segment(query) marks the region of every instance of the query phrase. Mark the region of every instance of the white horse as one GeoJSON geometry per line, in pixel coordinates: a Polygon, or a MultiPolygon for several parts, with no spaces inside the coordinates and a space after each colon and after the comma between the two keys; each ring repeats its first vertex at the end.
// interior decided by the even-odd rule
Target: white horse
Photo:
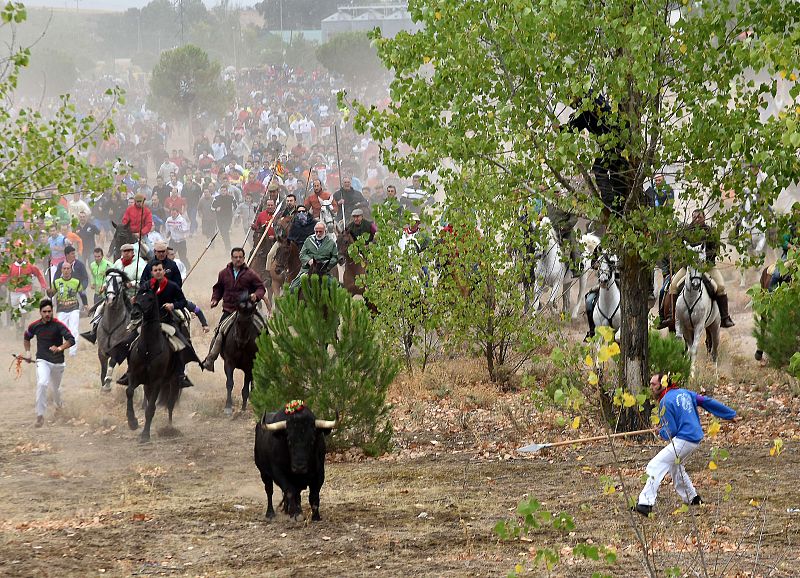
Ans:
{"type": "MultiPolygon", "coordinates": [[[[595,251],[600,244],[600,238],[594,234],[588,232],[580,237],[579,243],[582,248],[580,262],[575,266],[580,268],[578,275],[578,294],[576,303],[571,313],[571,317],[575,319],[579,316],[581,305],[585,303],[586,290],[588,278],[592,270],[592,261],[595,251]]],[[[569,291],[567,291],[567,303],[570,300],[569,291]]]]}
{"type": "MultiPolygon", "coordinates": [[[[561,291],[563,300],[563,311],[569,311],[569,291],[564,291],[563,287],[568,268],[563,260],[560,243],[557,235],[548,218],[544,216],[537,226],[546,232],[546,246],[542,252],[536,255],[537,261],[533,272],[534,280],[534,296],[533,307],[534,311],[539,310],[541,303],[541,297],[546,287],[551,289],[546,305],[555,308],[557,299],[561,291]]],[[[528,299],[526,290],[526,301],[528,299]]]]}
{"type": "MultiPolygon", "coordinates": [[[[755,224],[746,228],[746,223],[744,220],[741,225],[745,232],[744,234],[750,239],[746,246],[746,250],[749,257],[762,259],[766,255],[767,242],[767,238],[766,234],[762,228],[755,224]]],[[[746,287],[746,275],[747,271],[743,266],[740,270],[740,287],[746,287]]]]}
{"type": "Polygon", "coordinates": [[[721,319],[717,303],[712,298],[705,286],[702,273],[690,265],[687,269],[683,289],[677,299],[675,307],[676,337],[684,339],[689,351],[691,362],[690,378],[694,377],[697,351],[701,338],[706,334],[706,345],[712,359],[716,365],[717,359],[721,319]]]}
{"type": "Polygon", "coordinates": [[[612,328],[617,334],[615,339],[619,340],[619,332],[621,325],[621,313],[620,309],[621,299],[621,294],[619,286],[616,280],[616,266],[617,258],[603,253],[599,261],[598,279],[599,285],[599,291],[596,303],[593,310],[593,320],[595,327],[607,326],[612,328]]]}
{"type": "Polygon", "coordinates": [[[332,207],[333,199],[331,198],[326,200],[320,199],[321,208],[320,211],[320,221],[326,226],[327,234],[335,243],[337,239],[334,211],[332,207]]]}

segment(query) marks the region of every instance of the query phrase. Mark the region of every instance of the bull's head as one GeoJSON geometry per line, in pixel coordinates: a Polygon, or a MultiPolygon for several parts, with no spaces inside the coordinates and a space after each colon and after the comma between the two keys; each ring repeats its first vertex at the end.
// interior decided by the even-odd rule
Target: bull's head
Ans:
{"type": "Polygon", "coordinates": [[[313,413],[307,407],[287,415],[285,419],[272,423],[263,425],[270,432],[278,432],[285,431],[289,453],[292,473],[301,475],[308,473],[309,465],[314,458],[314,450],[318,434],[328,434],[337,424],[338,418],[332,421],[316,419],[313,413]]]}

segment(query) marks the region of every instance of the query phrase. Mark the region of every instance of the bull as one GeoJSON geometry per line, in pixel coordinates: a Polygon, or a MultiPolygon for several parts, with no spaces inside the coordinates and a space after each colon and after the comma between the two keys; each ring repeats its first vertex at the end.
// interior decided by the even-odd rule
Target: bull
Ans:
{"type": "Polygon", "coordinates": [[[324,482],[324,463],[326,448],[325,438],[336,425],[336,421],[317,420],[312,412],[299,401],[300,405],[292,407],[290,403],[281,411],[274,413],[265,413],[260,422],[256,425],[254,453],[254,458],[264,484],[268,502],[265,516],[268,520],[276,515],[273,506],[273,482],[279,486],[283,494],[283,511],[295,520],[302,512],[300,494],[304,489],[309,488],[309,501],[312,512],[312,521],[320,521],[320,490],[324,482]]]}

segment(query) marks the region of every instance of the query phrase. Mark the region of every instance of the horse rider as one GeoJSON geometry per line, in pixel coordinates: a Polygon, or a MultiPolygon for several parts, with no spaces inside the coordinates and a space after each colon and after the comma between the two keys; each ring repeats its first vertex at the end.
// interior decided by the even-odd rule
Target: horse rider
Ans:
{"type": "Polygon", "coordinates": [[[334,200],[338,203],[339,209],[336,215],[337,221],[344,218],[343,211],[358,209],[369,209],[369,204],[361,192],[352,187],[352,176],[343,176],[341,186],[333,195],[334,200]]]}
{"type": "MultiPolygon", "coordinates": [[[[286,205],[277,216],[277,222],[274,226],[285,231],[289,231],[292,225],[294,218],[297,213],[298,209],[296,197],[295,193],[288,193],[285,198],[286,205]]],[[[278,249],[279,243],[274,243],[268,252],[265,264],[266,271],[270,270],[273,261],[278,249]]],[[[278,232],[276,229],[276,236],[278,232]]]]}
{"type": "Polygon", "coordinates": [[[318,221],[314,227],[314,234],[306,239],[302,247],[300,254],[301,271],[290,285],[290,290],[298,288],[304,276],[312,272],[329,276],[332,269],[337,266],[339,257],[337,245],[328,235],[324,223],[318,221]]]}
{"type": "Polygon", "coordinates": [[[361,235],[367,235],[368,237],[366,243],[372,243],[377,230],[375,223],[364,218],[364,211],[359,208],[352,210],[351,217],[353,218],[346,228],[355,242],[361,235]]]}
{"type": "MultiPolygon", "coordinates": [[[[716,299],[719,309],[721,320],[721,327],[729,328],[735,325],[729,314],[728,299],[723,277],[715,264],[718,254],[718,245],[709,226],[705,222],[705,212],[701,209],[695,209],[692,214],[692,222],[688,231],[689,242],[691,246],[701,248],[705,262],[711,266],[706,274],[712,281],[716,290],[716,299]]],[[[686,275],[686,267],[679,270],[672,279],[669,290],[670,296],[674,298],[686,275]]]]}
{"type": "Polygon", "coordinates": [[[288,241],[291,241],[302,247],[307,239],[314,234],[315,228],[317,222],[308,211],[307,207],[302,205],[297,208],[296,214],[292,222],[287,237],[288,241]]]}
{"type": "MultiPolygon", "coordinates": [[[[256,272],[249,268],[245,263],[245,252],[243,248],[237,247],[231,250],[231,262],[219,273],[217,282],[212,288],[211,308],[216,307],[222,300],[223,312],[211,343],[208,354],[200,365],[205,370],[214,372],[214,362],[221,352],[225,334],[234,323],[237,310],[242,294],[246,292],[250,300],[255,303],[264,298],[266,290],[263,282],[256,272]]],[[[254,318],[262,328],[267,324],[256,310],[254,318]]]]}
{"type": "Polygon", "coordinates": [[[126,225],[142,242],[149,243],[148,235],[153,229],[153,216],[150,208],[145,205],[145,196],[138,192],[134,197],[134,204],[130,206],[125,210],[122,221],[122,225],[126,225]]]}
{"type": "MultiPolygon", "coordinates": [[[[800,244],[800,201],[796,201],[792,206],[792,211],[789,220],[788,227],[781,240],[782,253],[780,261],[785,261],[788,255],[789,249],[797,248],[800,244]]],[[[776,265],[771,277],[768,290],[771,291],[780,283],[781,279],[780,269],[776,265]]]]}
{"type": "Polygon", "coordinates": [[[163,262],[154,260],[151,264],[151,277],[141,283],[141,287],[154,290],[157,296],[161,313],[161,321],[175,327],[177,336],[183,344],[186,351],[180,349],[178,357],[179,386],[183,388],[193,386],[185,372],[186,359],[196,359],[196,354],[191,343],[189,332],[182,311],[186,310],[188,303],[180,285],[168,279],[166,269],[163,262]]]}
{"type": "Polygon", "coordinates": [[[141,273],[140,283],[144,283],[152,277],[151,271],[152,267],[155,263],[161,263],[164,267],[166,277],[180,287],[182,287],[183,280],[179,269],[176,263],[168,257],[168,244],[164,241],[159,241],[154,244],[154,256],[141,273]]]}
{"type": "Polygon", "coordinates": [[[313,179],[313,193],[307,197],[304,204],[309,209],[313,212],[314,219],[318,220],[320,218],[322,207],[322,201],[331,201],[331,208],[334,216],[339,213],[338,205],[336,200],[330,192],[324,190],[320,179],[313,179]]]}

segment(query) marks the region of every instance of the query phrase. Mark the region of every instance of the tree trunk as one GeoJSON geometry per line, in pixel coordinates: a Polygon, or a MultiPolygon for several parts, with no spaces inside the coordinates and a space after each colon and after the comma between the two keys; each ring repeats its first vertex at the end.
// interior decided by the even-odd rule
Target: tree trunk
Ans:
{"type": "MultiPolygon", "coordinates": [[[[623,254],[620,272],[621,304],[621,369],[619,373],[620,386],[635,395],[641,392],[649,384],[648,365],[649,352],[648,347],[648,307],[652,270],[648,263],[642,260],[638,253],[630,254],[623,254]]],[[[647,416],[640,414],[635,406],[623,411],[620,421],[620,429],[631,431],[640,427],[643,422],[648,422],[647,416]]]]}

